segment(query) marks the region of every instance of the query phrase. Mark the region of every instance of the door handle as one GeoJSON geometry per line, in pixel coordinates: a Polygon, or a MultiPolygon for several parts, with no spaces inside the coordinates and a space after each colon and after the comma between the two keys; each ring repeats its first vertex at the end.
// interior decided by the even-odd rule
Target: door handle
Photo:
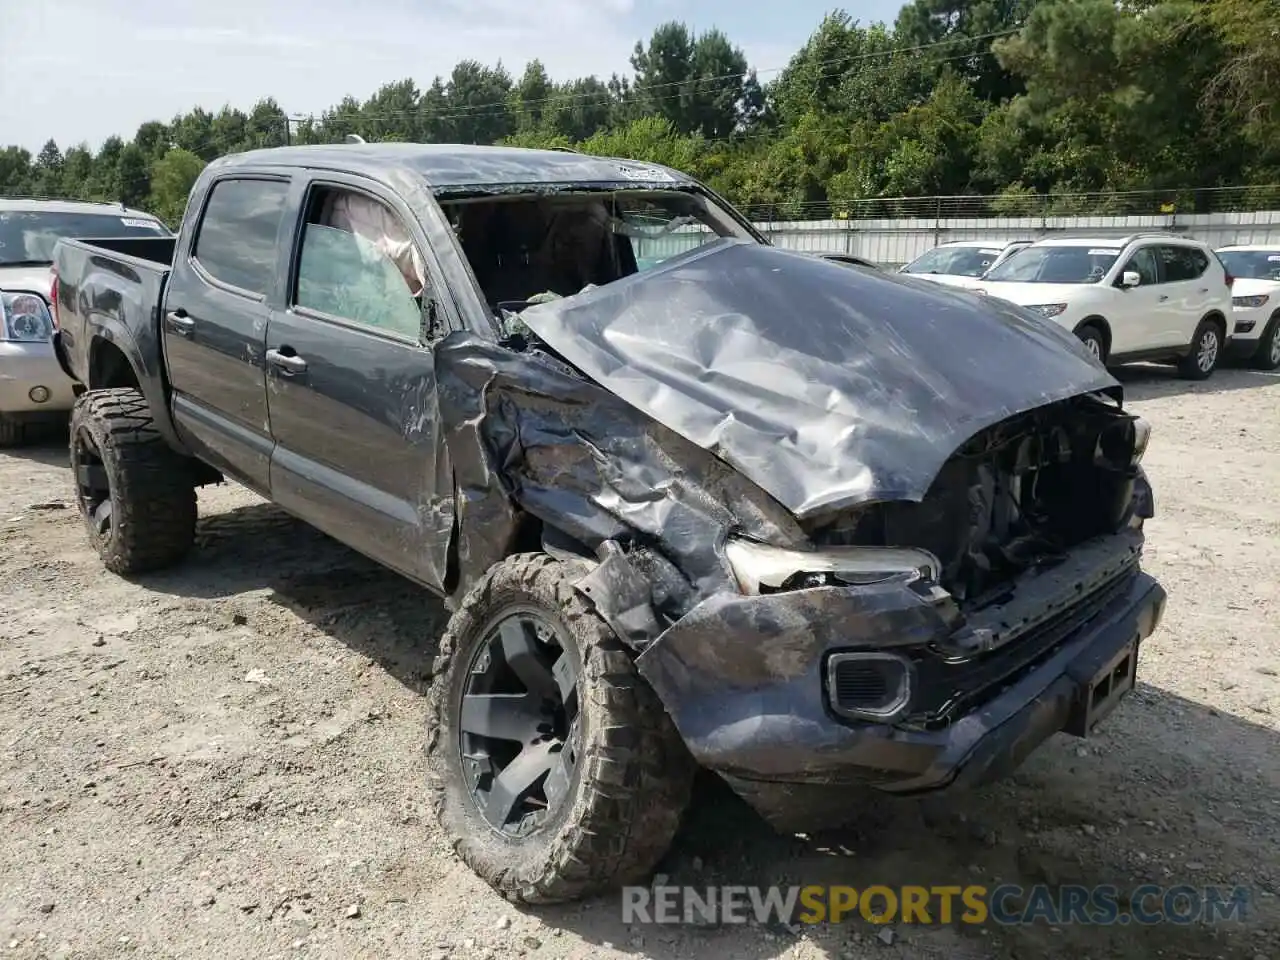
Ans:
{"type": "Polygon", "coordinates": [[[1158,298],[1158,302],[1164,302],[1169,299],[1169,295],[1160,295],[1158,298]]]}
{"type": "Polygon", "coordinates": [[[299,374],[305,372],[307,368],[306,361],[295,354],[286,354],[276,349],[268,349],[265,354],[266,361],[288,374],[299,374]]]}
{"type": "Polygon", "coordinates": [[[179,335],[186,337],[191,335],[194,331],[196,325],[194,320],[188,316],[185,310],[179,309],[167,313],[166,320],[169,328],[179,335]]]}
{"type": "Polygon", "coordinates": [[[1209,288],[1200,288],[1198,292],[1201,293],[1205,293],[1209,292],[1209,288]]]}

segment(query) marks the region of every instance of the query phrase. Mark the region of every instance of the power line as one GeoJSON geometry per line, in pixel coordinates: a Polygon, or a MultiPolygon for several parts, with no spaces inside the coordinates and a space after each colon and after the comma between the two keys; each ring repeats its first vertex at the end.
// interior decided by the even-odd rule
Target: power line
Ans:
{"type": "MultiPolygon", "coordinates": [[[[691,78],[649,85],[621,96],[596,92],[573,94],[563,94],[519,102],[521,107],[550,103],[563,103],[581,100],[602,104],[623,103],[640,99],[662,102],[678,98],[681,94],[679,90],[660,96],[653,96],[652,90],[740,80],[749,74],[777,73],[788,69],[789,65],[753,71],[691,78]]],[[[956,37],[908,47],[903,47],[833,58],[812,64],[823,72],[815,79],[819,81],[843,71],[826,72],[825,68],[880,58],[892,58],[901,54],[917,53],[952,45],[996,39],[1019,33],[1018,28],[967,37],[956,37]]],[[[416,109],[369,114],[361,112],[352,117],[296,115],[289,118],[292,122],[320,124],[337,121],[415,119],[425,116],[420,106],[416,109]]],[[[426,114],[433,120],[463,119],[480,115],[487,111],[512,107],[509,100],[504,99],[474,105],[450,114],[426,114]]],[[[945,59],[967,59],[973,56],[990,55],[991,51],[980,51],[945,59]]]]}

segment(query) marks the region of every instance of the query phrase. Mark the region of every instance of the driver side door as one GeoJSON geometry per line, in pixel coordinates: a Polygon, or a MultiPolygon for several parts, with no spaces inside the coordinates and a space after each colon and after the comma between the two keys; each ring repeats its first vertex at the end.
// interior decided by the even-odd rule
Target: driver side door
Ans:
{"type": "MultiPolygon", "coordinates": [[[[409,212],[387,191],[354,178],[312,180],[298,200],[298,228],[285,305],[271,316],[266,335],[267,403],[274,448],[271,466],[272,498],[285,509],[364,554],[439,592],[443,587],[453,518],[452,475],[436,411],[433,344],[447,330],[432,331],[423,320],[433,314],[439,275],[427,268],[415,291],[402,268],[406,262],[425,263],[426,245],[409,212]],[[362,210],[383,214],[414,246],[410,256],[393,259],[357,227],[328,226],[322,213],[343,190],[358,195],[362,210]]],[[[404,240],[391,245],[404,253],[404,240]]]]}
{"type": "Polygon", "coordinates": [[[1155,248],[1147,246],[1135,250],[1116,276],[1117,294],[1115,315],[1108,317],[1112,332],[1111,354],[1116,355],[1140,352],[1158,346],[1164,326],[1165,303],[1167,296],[1161,288],[1160,266],[1155,248]],[[1120,285],[1124,272],[1137,272],[1142,280],[1139,286],[1126,288],[1120,285]]]}

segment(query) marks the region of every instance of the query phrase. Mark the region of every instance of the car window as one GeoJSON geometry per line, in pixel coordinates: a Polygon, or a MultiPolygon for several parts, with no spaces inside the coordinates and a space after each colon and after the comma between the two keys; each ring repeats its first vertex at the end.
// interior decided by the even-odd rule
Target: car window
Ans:
{"type": "Polygon", "coordinates": [[[1000,246],[980,247],[941,246],[927,252],[904,267],[902,272],[913,274],[931,274],[969,277],[974,278],[982,276],[998,259],[1002,251],[1000,246]]]}
{"type": "Polygon", "coordinates": [[[1230,250],[1218,251],[1217,255],[1228,274],[1239,279],[1280,280],[1280,248],[1269,250],[1230,250]]]}
{"type": "Polygon", "coordinates": [[[1160,283],[1160,277],[1159,266],[1155,247],[1146,247],[1138,250],[1134,253],[1126,264],[1122,272],[1137,272],[1141,279],[1141,285],[1145,286],[1160,283]]]}
{"type": "Polygon", "coordinates": [[[1158,250],[1165,282],[1177,282],[1194,280],[1202,275],[1208,267],[1208,260],[1202,251],[1188,246],[1160,246],[1158,250]]]}
{"type": "Polygon", "coordinates": [[[69,213],[38,210],[0,212],[0,267],[22,264],[37,264],[52,263],[54,247],[60,239],[69,238],[97,239],[143,237],[167,237],[171,235],[167,228],[151,217],[126,210],[107,208],[100,212],[69,213]]]}
{"type": "Polygon", "coordinates": [[[338,228],[309,222],[305,227],[298,270],[296,300],[297,306],[395,334],[417,341],[421,331],[421,308],[399,267],[372,241],[361,235],[338,228]]]}
{"type": "Polygon", "coordinates": [[[213,188],[200,225],[193,256],[202,268],[218,281],[257,294],[265,294],[271,286],[277,255],[277,237],[289,186],[283,181],[243,179],[220,180],[213,188]]]}
{"type": "Polygon", "coordinates": [[[1090,284],[1102,281],[1119,255],[1121,249],[1114,247],[1092,247],[1080,245],[1027,246],[990,270],[983,279],[988,281],[1034,283],[1090,284]]]}

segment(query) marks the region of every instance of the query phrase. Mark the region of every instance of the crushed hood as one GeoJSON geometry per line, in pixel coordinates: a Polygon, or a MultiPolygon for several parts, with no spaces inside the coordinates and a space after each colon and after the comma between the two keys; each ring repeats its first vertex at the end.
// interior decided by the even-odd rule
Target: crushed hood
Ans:
{"type": "Polygon", "coordinates": [[[1081,393],[1121,388],[1068,331],[991,298],[897,275],[856,270],[797,253],[745,242],[718,241],[667,261],[651,270],[556,302],[526,308],[520,318],[547,345],[596,382],[645,414],[728,463],[801,519],[868,500],[921,500],[946,459],[971,435],[1012,415],[1081,393]]]}

